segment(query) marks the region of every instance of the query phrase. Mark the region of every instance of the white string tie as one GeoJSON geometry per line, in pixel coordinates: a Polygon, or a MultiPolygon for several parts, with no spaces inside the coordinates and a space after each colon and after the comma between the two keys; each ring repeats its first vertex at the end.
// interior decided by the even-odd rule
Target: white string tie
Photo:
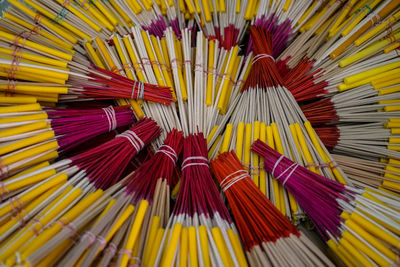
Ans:
{"type": "Polygon", "coordinates": [[[160,146],[156,153],[163,153],[167,156],[172,160],[173,164],[175,164],[178,158],[178,156],[176,152],[173,148],[168,145],[167,145],[163,144],[165,145],[160,146]],[[167,150],[168,149],[170,150],[167,150]]]}
{"type": "Polygon", "coordinates": [[[129,140],[129,141],[135,149],[137,152],[141,150],[144,146],[145,145],[143,141],[138,137],[136,133],[130,130],[128,130],[123,133],[116,136],[117,137],[123,137],[129,140]]]}
{"type": "Polygon", "coordinates": [[[224,185],[227,179],[228,179],[232,176],[238,173],[242,172],[246,173],[246,170],[239,170],[237,171],[236,171],[230,174],[223,179],[220,183],[221,187],[224,187],[224,185]]]}
{"type": "Polygon", "coordinates": [[[283,180],[282,185],[286,185],[285,184],[292,175],[296,169],[299,165],[296,163],[294,163],[291,165],[277,177],[275,178],[278,180],[279,180],[281,176],[291,169],[292,169],[286,177],[284,181],[283,180]]]}
{"type": "Polygon", "coordinates": [[[276,177],[275,172],[276,167],[278,166],[280,162],[284,157],[282,154],[280,157],[275,163],[271,173],[274,177],[276,177]]]}
{"type": "MultiPolygon", "coordinates": [[[[227,190],[236,183],[246,178],[250,178],[246,171],[242,170],[239,171],[242,171],[246,172],[242,174],[233,178],[230,180],[228,182],[225,186],[222,187],[222,190],[225,192],[227,190]]],[[[225,177],[224,181],[226,179],[225,177]]]]}
{"type": "Polygon", "coordinates": [[[185,159],[182,163],[182,172],[186,167],[193,166],[207,166],[208,168],[208,159],[206,157],[200,156],[192,156],[194,157],[189,157],[185,159]],[[190,160],[201,160],[206,162],[198,162],[188,163],[186,162],[190,160]]]}
{"type": "Polygon", "coordinates": [[[115,130],[117,126],[116,116],[115,111],[113,107],[114,106],[110,106],[106,108],[103,108],[104,113],[105,112],[109,125],[109,131],[115,130]]]}
{"type": "Polygon", "coordinates": [[[253,60],[253,64],[257,62],[257,61],[262,59],[265,58],[269,58],[273,60],[274,62],[275,60],[276,59],[272,56],[268,54],[259,54],[255,56],[254,56],[253,60]]]}
{"type": "Polygon", "coordinates": [[[144,100],[144,82],[140,81],[134,81],[134,83],[132,89],[131,95],[131,99],[134,99],[134,94],[136,86],[137,86],[137,90],[136,99],[143,100],[144,100]]]}

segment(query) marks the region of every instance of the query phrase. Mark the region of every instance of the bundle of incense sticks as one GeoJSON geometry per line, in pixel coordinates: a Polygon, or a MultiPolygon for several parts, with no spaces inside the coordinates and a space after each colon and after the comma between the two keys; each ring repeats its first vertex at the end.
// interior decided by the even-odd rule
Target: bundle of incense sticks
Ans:
{"type": "Polygon", "coordinates": [[[29,104],[3,107],[4,112],[8,109],[12,112],[6,113],[1,113],[0,118],[1,136],[0,141],[1,145],[0,152],[2,165],[1,168],[1,175],[6,178],[9,172],[24,167],[28,167],[36,160],[52,152],[59,153],[64,153],[103,133],[115,130],[118,127],[129,125],[133,123],[133,113],[129,106],[115,107],[111,106],[101,109],[65,109],[59,108],[42,110],[39,104],[29,104]],[[31,109],[27,105],[32,105],[31,109]],[[13,112],[15,110],[20,112],[13,112]]]}
{"type": "MultiPolygon", "coordinates": [[[[118,183],[123,172],[132,158],[147,144],[158,136],[160,129],[152,119],[142,119],[129,130],[117,136],[112,140],[92,149],[37,171],[36,173],[41,171],[64,167],[61,171],[40,182],[19,194],[11,198],[0,206],[0,215],[3,223],[1,229],[2,234],[1,261],[8,265],[19,264],[61,230],[77,217],[81,211],[88,207],[103,195],[103,191],[118,183]],[[40,205],[32,207],[36,200],[41,199],[40,205]],[[119,164],[115,164],[110,159],[116,160],[119,164]],[[44,200],[43,195],[47,196],[44,200]],[[17,230],[19,226],[23,227],[17,230]]],[[[27,181],[25,179],[19,181],[20,185],[27,181]]]]}
{"type": "MultiPolygon", "coordinates": [[[[183,133],[174,130],[169,133],[162,147],[148,160],[124,179],[124,187],[116,194],[102,204],[108,207],[102,212],[96,207],[101,203],[93,203],[88,210],[69,223],[74,226],[74,231],[65,228],[46,242],[46,243],[27,258],[30,264],[35,264],[46,260],[48,251],[58,251],[61,255],[66,254],[59,264],[65,266],[76,264],[83,266],[90,266],[97,258],[102,266],[109,266],[110,261],[114,256],[119,257],[122,266],[126,266],[132,257],[139,259],[144,263],[146,254],[156,253],[157,250],[151,250],[158,232],[165,227],[169,213],[169,190],[168,185],[171,181],[177,159],[183,144],[183,133]],[[77,232],[83,233],[74,245],[69,238],[77,238],[77,232]],[[93,223],[89,222],[101,212],[101,216],[93,223]],[[116,249],[111,248],[121,247],[121,253],[117,253],[116,249]],[[136,239],[131,242],[131,238],[136,239]]],[[[146,259],[150,261],[154,258],[149,255],[146,259]]]]}
{"type": "Polygon", "coordinates": [[[342,169],[347,173],[348,177],[352,180],[352,184],[358,187],[374,187],[384,191],[390,190],[399,193],[400,189],[399,184],[400,164],[399,160],[393,159],[389,159],[388,162],[379,162],[352,157],[336,154],[332,154],[336,162],[341,165],[342,169]]]}
{"type": "Polygon", "coordinates": [[[252,178],[261,191],[266,194],[282,213],[292,218],[301,218],[301,212],[293,198],[273,179],[260,170],[260,164],[263,160],[251,151],[250,147],[253,140],[260,139],[269,143],[282,153],[294,159],[296,162],[328,177],[343,182],[348,182],[345,174],[339,167],[333,164],[333,160],[329,153],[314,131],[310,123],[305,117],[293,96],[284,86],[282,79],[279,74],[272,53],[272,34],[260,26],[251,26],[251,36],[255,54],[250,72],[242,89],[241,96],[227,126],[219,151],[224,152],[235,148],[237,156],[248,169],[252,178]]]}
{"type": "Polygon", "coordinates": [[[154,265],[159,266],[169,266],[177,264],[182,265],[190,264],[192,266],[210,266],[214,265],[223,266],[247,266],[243,250],[235,227],[227,209],[224,204],[213,181],[208,167],[207,148],[206,141],[201,133],[196,135],[190,134],[184,141],[181,184],[175,205],[161,241],[155,260],[154,265]]]}
{"type": "Polygon", "coordinates": [[[231,207],[234,218],[245,247],[247,256],[250,266],[287,266],[291,265],[302,266],[334,266],[327,257],[280,212],[257,187],[238,159],[235,153],[233,152],[224,152],[211,162],[212,169],[220,184],[223,191],[226,196],[231,207]]]}
{"type": "Polygon", "coordinates": [[[398,208],[399,200],[397,196],[386,192],[372,189],[358,189],[323,177],[295,163],[274,150],[258,139],[252,146],[252,150],[264,157],[265,161],[264,168],[274,176],[285,188],[289,190],[311,219],[319,233],[329,246],[343,261],[348,266],[360,264],[367,266],[389,266],[398,264],[399,249],[398,245],[400,241],[399,235],[400,227],[398,223],[399,215],[398,208]]]}

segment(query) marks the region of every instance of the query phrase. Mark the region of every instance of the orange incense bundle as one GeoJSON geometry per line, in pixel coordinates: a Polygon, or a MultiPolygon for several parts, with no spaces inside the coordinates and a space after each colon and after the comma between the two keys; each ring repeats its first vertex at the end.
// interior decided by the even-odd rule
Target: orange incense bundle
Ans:
{"type": "Polygon", "coordinates": [[[211,161],[211,167],[227,198],[229,203],[241,237],[245,247],[248,260],[251,266],[334,266],[325,255],[280,212],[256,186],[248,174],[233,151],[220,154],[216,159],[211,161]]]}

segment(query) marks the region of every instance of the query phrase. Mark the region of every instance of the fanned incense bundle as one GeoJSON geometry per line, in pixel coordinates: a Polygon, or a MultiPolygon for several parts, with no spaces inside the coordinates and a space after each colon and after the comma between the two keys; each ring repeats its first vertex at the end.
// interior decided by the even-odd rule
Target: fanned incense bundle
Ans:
{"type": "Polygon", "coordinates": [[[277,152],[258,139],[252,146],[252,150],[264,157],[265,161],[264,168],[270,173],[293,195],[312,221],[321,236],[329,246],[343,261],[348,266],[360,264],[367,266],[390,266],[398,264],[399,247],[400,241],[399,235],[400,231],[398,205],[398,197],[383,191],[368,189],[357,189],[323,177],[295,163],[277,152]]]}
{"type": "MultiPolygon", "coordinates": [[[[146,253],[154,254],[157,250],[151,250],[157,233],[165,227],[169,212],[169,184],[172,178],[176,161],[183,144],[183,133],[174,130],[169,133],[162,147],[150,158],[124,180],[124,188],[109,201],[110,208],[104,211],[99,219],[88,229],[84,233],[71,251],[57,252],[67,254],[59,264],[63,266],[69,266],[75,264],[82,266],[87,266],[92,264],[98,256],[102,266],[108,266],[112,257],[116,255],[126,264],[130,261],[131,256],[144,261],[146,253]],[[121,253],[110,249],[110,246],[121,247],[121,253]],[[120,231],[126,238],[121,239],[120,231]],[[133,242],[130,238],[136,238],[133,242]],[[116,237],[120,236],[117,242],[116,237]]],[[[46,254],[44,252],[60,246],[75,234],[78,230],[82,232],[82,228],[90,221],[84,216],[78,216],[72,223],[75,227],[75,231],[65,229],[46,243],[43,247],[28,258],[30,263],[37,263],[45,259],[46,254]]],[[[152,261],[155,257],[149,257],[148,261],[152,261]]],[[[90,215],[89,211],[84,215],[90,215]]]]}
{"type": "Polygon", "coordinates": [[[220,154],[215,160],[211,161],[211,167],[224,193],[227,197],[229,203],[242,240],[243,240],[250,266],[334,266],[325,255],[280,212],[257,187],[252,180],[248,173],[243,167],[233,151],[220,154]]]}
{"type": "MultiPolygon", "coordinates": [[[[62,168],[58,173],[40,182],[19,194],[11,198],[0,206],[0,216],[3,221],[1,238],[5,243],[1,246],[0,260],[7,265],[12,265],[16,262],[24,260],[54,235],[62,230],[63,225],[67,225],[72,220],[84,209],[103,195],[103,191],[118,182],[124,170],[132,158],[147,144],[159,136],[160,129],[152,119],[144,119],[136,123],[132,128],[117,136],[112,140],[92,149],[37,171],[39,173],[49,169],[62,168]],[[30,201],[34,201],[41,198],[40,208],[30,206],[30,201]],[[42,200],[40,195],[48,192],[52,193],[42,200]],[[14,234],[13,233],[19,226],[25,226],[14,234]],[[118,161],[120,164],[114,164],[113,160],[118,161]],[[56,221],[61,223],[51,224],[56,221]]],[[[20,183],[24,184],[27,180],[21,180],[20,183]]]]}
{"type": "Polygon", "coordinates": [[[208,162],[206,141],[201,133],[196,135],[190,134],[184,141],[181,184],[175,205],[165,230],[154,265],[157,266],[171,266],[175,264],[195,266],[247,266],[246,260],[238,235],[236,228],[218,192],[210,173],[208,162]]]}
{"type": "MultiPolygon", "coordinates": [[[[111,106],[101,109],[64,109],[60,108],[40,110],[42,108],[37,104],[37,112],[34,107],[28,111],[26,105],[6,107],[13,110],[24,109],[27,111],[18,112],[2,113],[0,116],[0,126],[2,130],[0,139],[1,149],[0,147],[1,163],[0,171],[3,177],[7,175],[10,171],[23,167],[29,167],[34,160],[53,152],[58,153],[64,153],[80,145],[94,137],[113,130],[119,127],[132,124],[134,119],[132,111],[129,106],[115,107],[111,106]]],[[[0,192],[1,195],[6,192],[0,192]]]]}

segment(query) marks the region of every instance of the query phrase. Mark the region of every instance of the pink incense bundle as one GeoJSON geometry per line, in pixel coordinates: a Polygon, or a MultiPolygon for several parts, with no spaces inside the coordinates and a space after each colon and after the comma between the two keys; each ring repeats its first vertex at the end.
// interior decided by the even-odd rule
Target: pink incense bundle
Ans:
{"type": "Polygon", "coordinates": [[[53,130],[57,138],[60,147],[59,150],[64,151],[72,149],[94,137],[104,133],[112,131],[119,127],[129,125],[133,123],[134,117],[130,106],[127,105],[123,106],[111,106],[100,109],[55,109],[45,111],[48,115],[53,130]]]}
{"type": "Polygon", "coordinates": [[[229,203],[237,226],[246,251],[247,257],[251,266],[334,266],[325,255],[281,213],[257,187],[248,174],[233,151],[220,154],[216,159],[211,162],[212,169],[224,192],[227,197],[229,203]]]}
{"type": "Polygon", "coordinates": [[[95,67],[98,72],[94,72],[89,74],[91,78],[90,83],[83,85],[73,85],[78,89],[71,89],[70,91],[77,94],[79,98],[87,98],[99,100],[106,99],[118,99],[123,98],[150,101],[168,105],[175,100],[169,87],[150,84],[139,81],[135,81],[112,72],[95,67]]]}
{"type": "Polygon", "coordinates": [[[202,133],[193,135],[192,133],[184,140],[184,146],[181,183],[175,206],[167,226],[159,248],[155,263],[148,266],[172,266],[179,263],[179,265],[189,262],[191,266],[247,266],[244,254],[233,222],[212,178],[209,168],[207,154],[207,144],[202,133]]]}
{"type": "Polygon", "coordinates": [[[277,152],[258,139],[252,146],[253,151],[265,158],[264,169],[276,178],[294,197],[310,218],[321,236],[329,246],[344,262],[347,266],[354,265],[373,266],[377,264],[381,266],[393,266],[398,264],[400,238],[399,237],[400,230],[398,205],[391,194],[367,189],[357,189],[329,179],[311,171],[295,163],[277,152]]]}

